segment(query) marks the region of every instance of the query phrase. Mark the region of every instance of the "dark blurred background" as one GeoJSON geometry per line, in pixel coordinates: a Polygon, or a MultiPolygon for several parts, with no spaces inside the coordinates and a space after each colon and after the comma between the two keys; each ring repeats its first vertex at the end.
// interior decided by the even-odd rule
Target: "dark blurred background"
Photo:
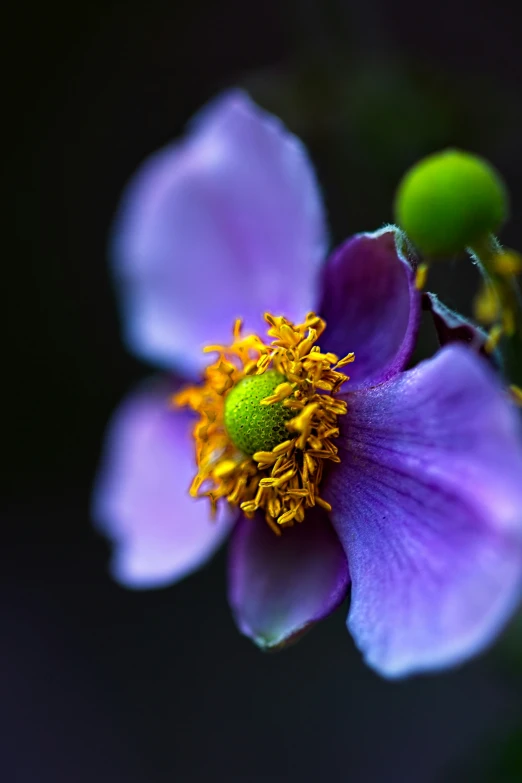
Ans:
{"type": "MultiPolygon", "coordinates": [[[[393,190],[404,169],[422,155],[450,144],[484,154],[504,173],[512,192],[512,218],[501,239],[522,249],[522,68],[519,9],[507,0],[421,4],[406,0],[266,0],[260,5],[231,0],[49,2],[30,1],[13,7],[4,30],[4,127],[12,137],[3,147],[8,212],[3,239],[3,308],[7,316],[3,332],[3,516],[1,558],[3,640],[0,649],[1,738],[0,779],[4,783],[188,783],[217,780],[436,783],[440,781],[522,782],[522,622],[516,621],[491,652],[457,671],[393,684],[380,679],[363,665],[344,627],[345,606],[298,645],[278,655],[263,655],[236,632],[226,604],[223,554],[201,572],[172,588],[142,593],[123,590],[107,576],[108,544],[90,529],[90,491],[104,428],[112,411],[131,385],[150,371],[124,351],[106,256],[107,234],[123,185],[144,157],[180,133],[191,114],[223,87],[244,84],[259,104],[277,113],[309,146],[325,193],[334,242],[355,231],[372,230],[392,219],[393,190]]],[[[473,269],[454,265],[436,270],[432,286],[453,304],[468,310],[474,284],[473,269]]]]}

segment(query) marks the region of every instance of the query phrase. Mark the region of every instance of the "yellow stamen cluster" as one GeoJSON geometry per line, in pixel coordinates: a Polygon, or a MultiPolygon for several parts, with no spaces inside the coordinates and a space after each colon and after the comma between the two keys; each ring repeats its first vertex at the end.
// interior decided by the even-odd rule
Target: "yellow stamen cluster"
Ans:
{"type": "Polygon", "coordinates": [[[295,325],[284,317],[277,317],[267,313],[265,319],[269,325],[267,333],[273,340],[267,345],[256,335],[241,336],[241,320],[235,322],[231,346],[212,345],[205,348],[205,352],[218,352],[218,359],[205,370],[203,385],[188,387],[173,397],[175,406],[189,406],[200,416],[193,430],[196,453],[197,473],[190,488],[190,494],[195,497],[208,497],[214,514],[220,499],[240,508],[250,518],[259,510],[264,511],[267,523],[279,535],[282,528],[303,521],[306,509],[318,505],[330,511],[330,505],[319,496],[319,489],[325,461],[340,462],[333,440],[339,435],[337,417],[347,412],[346,402],[334,397],[348,377],[340,369],[355,360],[352,352],[340,360],[333,353],[322,353],[316,343],[326,327],[325,322],[313,313],[309,313],[302,324],[295,325]],[[270,396],[263,399],[261,405],[282,404],[296,414],[287,421],[288,439],[268,451],[259,451],[249,456],[237,450],[225,428],[224,417],[226,396],[244,377],[264,374],[269,369],[274,369],[285,377],[270,396]]]}
{"type": "Polygon", "coordinates": [[[493,352],[497,347],[502,337],[511,338],[515,334],[517,325],[516,321],[518,289],[515,277],[522,272],[522,257],[514,251],[494,248],[487,259],[489,276],[483,283],[474,300],[474,311],[476,319],[482,324],[491,326],[490,334],[485,347],[489,352],[493,352]]]}

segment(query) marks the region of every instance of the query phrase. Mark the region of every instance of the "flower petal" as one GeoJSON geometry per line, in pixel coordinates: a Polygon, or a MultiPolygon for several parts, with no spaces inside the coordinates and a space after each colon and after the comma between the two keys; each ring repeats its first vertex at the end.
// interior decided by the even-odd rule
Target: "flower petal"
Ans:
{"type": "Polygon", "coordinates": [[[125,586],[139,588],[157,587],[179,580],[203,564],[220,545],[230,529],[230,520],[223,517],[211,522],[208,505],[189,496],[188,490],[194,471],[190,431],[191,423],[187,413],[171,410],[168,406],[169,389],[162,384],[141,389],[131,395],[118,409],[108,431],[105,451],[94,492],[94,517],[100,528],[114,543],[114,553],[111,568],[114,578],[125,586]]]}
{"type": "Polygon", "coordinates": [[[279,121],[256,106],[245,93],[236,90],[219,97],[198,115],[185,139],[158,152],[144,163],[128,186],[116,224],[113,245],[116,272],[121,284],[126,334],[129,345],[138,355],[169,367],[178,366],[191,371],[205,363],[200,349],[207,343],[229,342],[234,318],[243,317],[247,331],[267,331],[262,314],[267,310],[299,320],[315,305],[318,272],[326,250],[326,230],[322,203],[315,176],[303,145],[279,121]]]}
{"type": "Polygon", "coordinates": [[[406,241],[398,228],[388,226],[378,231],[357,235],[340,246],[329,259],[323,271],[321,304],[319,310],[327,325],[324,341],[324,348],[337,354],[341,357],[352,351],[356,354],[354,363],[349,365],[350,390],[377,384],[391,377],[405,367],[413,350],[420,321],[420,295],[415,286],[413,269],[401,250],[406,241]]]}
{"type": "Polygon", "coordinates": [[[284,646],[304,633],[309,627],[330,614],[342,601],[346,595],[349,579],[346,558],[325,512],[316,510],[308,513],[304,522],[284,531],[280,537],[272,531],[261,516],[250,519],[242,518],[233,533],[229,550],[229,600],[237,624],[242,633],[251,638],[262,649],[273,649],[284,646]]]}
{"type": "Polygon", "coordinates": [[[422,309],[431,314],[439,343],[442,346],[455,342],[463,343],[492,363],[495,368],[499,369],[501,361],[500,351],[490,352],[486,351],[485,347],[488,337],[487,332],[461,314],[452,310],[442,303],[434,293],[427,292],[422,295],[422,309]]]}
{"type": "Polygon", "coordinates": [[[338,442],[342,463],[333,471],[323,493],[333,505],[332,520],[348,558],[352,582],[352,598],[347,625],[369,664],[382,674],[392,677],[453,665],[481,651],[495,637],[514,610],[522,595],[522,446],[519,418],[489,366],[466,348],[451,345],[429,361],[375,389],[348,395],[349,407],[338,442]]]}

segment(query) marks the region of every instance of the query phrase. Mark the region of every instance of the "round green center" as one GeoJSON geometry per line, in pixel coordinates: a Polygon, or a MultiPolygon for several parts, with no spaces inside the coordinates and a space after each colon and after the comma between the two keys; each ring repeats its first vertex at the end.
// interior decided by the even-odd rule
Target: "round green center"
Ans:
{"type": "Polygon", "coordinates": [[[435,257],[454,254],[463,251],[465,247],[474,245],[498,229],[505,220],[508,210],[508,196],[503,180],[495,169],[484,159],[459,150],[449,149],[428,156],[413,166],[404,176],[398,190],[395,204],[396,220],[419,250],[426,255],[435,257]]]}
{"type": "Polygon", "coordinates": [[[297,415],[281,403],[261,405],[261,400],[271,395],[277,386],[286,380],[282,374],[274,370],[268,370],[264,374],[243,378],[226,396],[224,419],[227,432],[234,445],[243,453],[251,455],[259,451],[269,451],[291,436],[284,423],[297,415]]]}

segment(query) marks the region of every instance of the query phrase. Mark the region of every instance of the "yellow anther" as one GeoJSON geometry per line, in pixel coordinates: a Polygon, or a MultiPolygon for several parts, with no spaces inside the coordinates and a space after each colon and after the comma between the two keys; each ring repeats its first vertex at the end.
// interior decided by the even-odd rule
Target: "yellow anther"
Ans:
{"type": "Polygon", "coordinates": [[[484,345],[484,349],[486,353],[493,353],[496,349],[504,333],[503,327],[497,324],[491,329],[484,345]]]}
{"type": "Polygon", "coordinates": [[[502,327],[504,332],[507,337],[513,337],[516,331],[516,322],[515,313],[508,307],[504,307],[502,314],[502,327]]]}
{"type": "Polygon", "coordinates": [[[318,379],[320,380],[314,380],[314,384],[316,388],[321,389],[325,391],[332,391],[334,387],[334,383],[332,381],[324,380],[318,379]]]}
{"type": "Polygon", "coordinates": [[[322,507],[326,510],[330,512],[332,510],[332,506],[326,501],[319,497],[316,497],[316,503],[322,507]]]}
{"type": "Polygon", "coordinates": [[[335,354],[331,353],[324,354],[317,351],[311,351],[307,357],[307,361],[318,362],[323,362],[331,364],[335,364],[338,362],[338,358],[335,354]]]}
{"type": "Polygon", "coordinates": [[[280,328],[280,336],[279,341],[281,345],[291,344],[291,346],[295,346],[301,341],[301,337],[299,333],[294,330],[288,325],[285,323],[283,323],[280,328]]]}
{"type": "Polygon", "coordinates": [[[266,494],[266,489],[260,486],[259,485],[255,498],[256,508],[260,506],[266,494]]]}
{"type": "Polygon", "coordinates": [[[264,451],[260,451],[253,454],[254,461],[268,465],[274,464],[278,460],[278,455],[273,451],[268,452],[264,451]]]}
{"type": "Polygon", "coordinates": [[[314,329],[309,329],[309,336],[301,342],[299,346],[298,353],[299,358],[303,357],[311,351],[317,339],[317,331],[314,329]]]}
{"type": "Polygon", "coordinates": [[[170,397],[170,402],[173,407],[181,407],[185,406],[194,407],[199,402],[200,396],[200,391],[191,387],[188,387],[170,397]]]}
{"type": "Polygon", "coordinates": [[[213,478],[222,478],[230,475],[236,470],[237,466],[237,461],[229,460],[222,460],[217,463],[212,472],[213,478]]]}
{"type": "Polygon", "coordinates": [[[303,409],[303,411],[297,416],[289,421],[287,425],[288,428],[301,433],[309,428],[311,420],[319,407],[318,403],[311,403],[303,409]]]}
{"type": "Polygon", "coordinates": [[[499,275],[507,277],[514,276],[522,273],[522,256],[514,250],[502,250],[493,257],[493,268],[499,275]]]}
{"type": "Polygon", "coordinates": [[[338,361],[335,367],[336,369],[345,366],[350,363],[352,363],[355,359],[355,353],[351,352],[344,357],[338,361]]]}
{"type": "Polygon", "coordinates": [[[417,290],[423,290],[426,284],[429,270],[429,267],[427,263],[421,263],[417,268],[415,278],[415,286],[417,290]]]}
{"type": "Polygon", "coordinates": [[[337,426],[326,431],[323,436],[326,439],[331,438],[335,438],[339,437],[339,429],[337,426]]]}
{"type": "Polygon", "coordinates": [[[281,515],[277,519],[277,523],[282,526],[287,525],[293,521],[298,515],[300,507],[300,501],[298,501],[298,504],[294,506],[281,515]]]}
{"type": "Polygon", "coordinates": [[[275,519],[280,515],[281,511],[281,502],[277,495],[270,495],[267,505],[268,511],[271,517],[275,519]]]}
{"type": "Polygon", "coordinates": [[[274,453],[278,455],[282,455],[286,454],[291,451],[295,443],[291,440],[285,440],[279,444],[273,449],[274,453]]]}
{"type": "Polygon", "coordinates": [[[493,323],[499,318],[501,310],[501,306],[499,294],[495,287],[488,283],[484,283],[475,297],[473,305],[476,319],[482,324],[489,324],[493,323]]]}
{"type": "Polygon", "coordinates": [[[317,465],[309,453],[308,452],[303,455],[305,456],[304,457],[305,465],[309,474],[312,475],[315,473],[317,465]]]}
{"type": "Polygon", "coordinates": [[[312,449],[319,450],[321,449],[323,444],[322,440],[317,437],[310,435],[308,439],[308,442],[312,449]]]}
{"type": "Polygon", "coordinates": [[[234,323],[233,330],[233,336],[235,341],[238,341],[240,337],[243,323],[242,319],[238,318],[234,323]]]}
{"type": "Polygon", "coordinates": [[[294,389],[294,385],[287,382],[284,382],[277,386],[273,394],[265,398],[261,401],[261,405],[270,405],[274,403],[282,401],[289,397],[293,393],[294,389]]]}
{"type": "Polygon", "coordinates": [[[254,514],[257,508],[257,504],[256,500],[249,500],[251,501],[246,501],[240,504],[240,507],[243,512],[248,515],[249,514],[254,514]]]}
{"type": "Polygon", "coordinates": [[[258,359],[257,364],[257,374],[262,374],[270,364],[270,356],[265,354],[258,359]]]}
{"type": "Polygon", "coordinates": [[[212,344],[204,347],[203,348],[203,352],[206,353],[213,353],[215,352],[220,353],[224,350],[224,346],[223,346],[216,344],[212,344]]]}

